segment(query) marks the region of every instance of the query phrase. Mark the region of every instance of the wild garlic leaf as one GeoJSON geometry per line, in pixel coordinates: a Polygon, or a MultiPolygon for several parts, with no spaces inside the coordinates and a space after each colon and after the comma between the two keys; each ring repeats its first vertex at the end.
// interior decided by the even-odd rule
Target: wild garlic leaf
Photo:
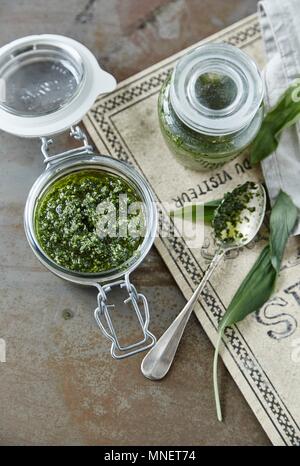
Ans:
{"type": "Polygon", "coordinates": [[[170,216],[173,217],[180,218],[194,222],[199,221],[203,221],[207,224],[211,225],[214,213],[217,208],[221,202],[221,200],[214,200],[206,203],[200,204],[191,204],[170,212],[170,216]]]}
{"type": "Polygon", "coordinates": [[[261,308],[264,303],[269,299],[274,290],[277,274],[271,262],[270,246],[266,245],[262,252],[236,292],[221,321],[219,325],[219,329],[221,332],[224,328],[244,319],[249,314],[261,308]]]}
{"type": "Polygon", "coordinates": [[[282,258],[287,241],[297,221],[298,215],[298,210],[288,195],[281,190],[272,209],[270,220],[270,233],[269,244],[265,247],[235,294],[220,323],[219,329],[229,326],[243,319],[249,314],[261,308],[264,303],[268,300],[272,293],[275,285],[276,277],[280,270],[282,258]]]}
{"type": "Polygon", "coordinates": [[[300,100],[299,96],[300,92],[300,87],[299,80],[298,80],[290,86],[288,88],[281,97],[275,107],[268,112],[264,119],[259,132],[252,144],[250,160],[252,165],[256,164],[264,159],[274,152],[278,146],[281,134],[284,129],[293,125],[300,117],[300,100]]]}
{"type": "Polygon", "coordinates": [[[236,292],[219,325],[219,334],[216,346],[213,367],[213,381],[217,414],[218,419],[222,421],[222,416],[219,393],[217,376],[218,370],[218,354],[225,328],[242,320],[249,314],[260,309],[271,296],[274,290],[277,276],[278,276],[285,247],[288,239],[296,223],[298,216],[298,210],[288,195],[281,190],[272,209],[270,220],[270,235],[269,242],[262,251],[260,255],[236,292]]]}
{"type": "Polygon", "coordinates": [[[283,254],[287,241],[295,226],[298,216],[298,210],[288,195],[284,192],[280,191],[272,210],[270,218],[270,248],[271,262],[275,270],[279,273],[283,254]]]}
{"type": "Polygon", "coordinates": [[[218,357],[221,341],[226,327],[244,319],[247,315],[261,308],[264,303],[268,300],[274,291],[277,275],[277,273],[271,262],[270,247],[268,243],[262,251],[260,255],[236,292],[219,325],[219,334],[215,350],[213,365],[213,382],[215,399],[217,416],[218,420],[222,422],[222,415],[218,384],[218,357]]]}

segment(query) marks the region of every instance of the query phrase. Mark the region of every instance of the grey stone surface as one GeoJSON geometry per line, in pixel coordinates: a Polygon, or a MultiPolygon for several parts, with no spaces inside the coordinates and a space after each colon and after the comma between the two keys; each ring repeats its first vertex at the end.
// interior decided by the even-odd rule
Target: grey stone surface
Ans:
{"type": "MultiPolygon", "coordinates": [[[[0,444],[30,444],[197,445],[267,445],[269,441],[227,371],[221,370],[225,422],[221,424],[216,420],[212,390],[212,347],[196,319],[192,318],[186,330],[174,367],[165,380],[155,383],[143,378],[139,369],[142,355],[118,363],[109,356],[109,344],[100,334],[94,322],[95,291],[64,282],[44,269],[33,255],[26,241],[23,229],[23,210],[29,189],[43,169],[39,141],[20,139],[0,132],[1,183],[0,188],[1,230],[0,241],[1,290],[0,337],[6,340],[6,363],[0,363],[0,444]]],[[[151,0],[111,0],[17,1],[1,0],[0,5],[0,45],[21,36],[34,33],[58,33],[68,35],[85,43],[108,69],[120,80],[255,11],[256,0],[151,0]]],[[[152,313],[151,329],[159,337],[184,305],[184,299],[157,253],[154,249],[134,276],[137,287],[148,296],[152,313]]],[[[132,321],[126,314],[121,322],[126,331],[136,336],[132,321]]],[[[69,145],[68,139],[64,137],[62,145],[69,145]]]]}

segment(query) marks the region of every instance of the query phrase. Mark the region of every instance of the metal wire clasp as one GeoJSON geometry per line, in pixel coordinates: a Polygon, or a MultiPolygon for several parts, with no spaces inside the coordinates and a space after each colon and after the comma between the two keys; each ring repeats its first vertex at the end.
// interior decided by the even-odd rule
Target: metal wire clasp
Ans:
{"type": "Polygon", "coordinates": [[[122,359],[133,355],[150,348],[155,344],[156,338],[148,329],[150,317],[148,303],[146,297],[142,294],[137,292],[136,289],[129,279],[129,275],[127,273],[123,280],[118,281],[102,286],[98,284],[96,285],[99,292],[97,298],[98,306],[95,310],[94,315],[97,323],[103,334],[112,342],[111,349],[111,354],[114,359],[122,359]],[[124,300],[124,304],[131,303],[140,324],[143,334],[143,339],[135,343],[125,346],[121,345],[115,331],[110,315],[110,311],[116,307],[112,304],[108,304],[107,294],[116,286],[127,289],[128,297],[124,300]],[[108,329],[108,331],[103,324],[103,319],[105,319],[108,329]],[[139,303],[143,306],[141,310],[139,303]]]}
{"type": "Polygon", "coordinates": [[[70,129],[70,136],[74,138],[75,140],[83,142],[83,145],[77,148],[72,149],[53,155],[49,155],[49,146],[53,144],[53,139],[49,139],[45,137],[41,137],[42,144],[41,146],[41,150],[44,157],[44,161],[47,165],[51,163],[66,157],[84,154],[89,153],[93,153],[93,146],[89,145],[88,140],[86,135],[79,126],[73,127],[73,125],[70,129]]]}

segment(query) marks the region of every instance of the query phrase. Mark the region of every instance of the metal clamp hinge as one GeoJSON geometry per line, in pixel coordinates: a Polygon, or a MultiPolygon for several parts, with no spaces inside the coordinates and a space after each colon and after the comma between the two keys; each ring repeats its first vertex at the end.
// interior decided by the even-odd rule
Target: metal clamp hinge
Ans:
{"type": "Polygon", "coordinates": [[[86,135],[79,126],[74,127],[72,126],[70,130],[70,136],[74,138],[75,140],[83,142],[83,145],[77,148],[72,149],[53,155],[49,155],[49,146],[53,144],[53,139],[44,137],[41,138],[42,143],[41,148],[42,153],[44,157],[44,162],[49,165],[50,163],[66,157],[78,155],[85,154],[93,153],[93,147],[89,143],[86,135]]]}
{"type": "Polygon", "coordinates": [[[137,292],[134,286],[130,283],[129,276],[126,274],[124,280],[111,283],[103,286],[97,285],[99,292],[97,298],[98,306],[95,310],[94,315],[97,323],[103,334],[112,342],[111,347],[111,354],[114,359],[122,359],[133,355],[150,348],[156,343],[156,338],[148,329],[150,317],[148,303],[146,297],[142,294],[137,292]],[[111,290],[112,288],[118,286],[126,289],[129,297],[124,300],[124,304],[131,303],[141,327],[143,335],[143,339],[135,343],[125,346],[121,345],[117,336],[110,316],[110,312],[116,306],[108,304],[107,295],[111,290]],[[108,329],[107,331],[102,321],[104,318],[108,329]],[[142,305],[142,309],[141,311],[140,305],[142,305]]]}

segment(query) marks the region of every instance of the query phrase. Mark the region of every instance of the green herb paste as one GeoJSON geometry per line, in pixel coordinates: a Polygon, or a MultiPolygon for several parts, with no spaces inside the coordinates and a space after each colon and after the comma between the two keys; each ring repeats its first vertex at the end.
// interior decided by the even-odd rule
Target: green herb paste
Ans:
{"type": "Polygon", "coordinates": [[[243,221],[250,221],[246,214],[247,210],[250,214],[255,211],[255,207],[249,206],[249,203],[256,193],[257,185],[253,182],[249,181],[234,189],[233,192],[229,192],[224,195],[223,201],[215,212],[213,222],[213,226],[216,238],[226,243],[230,243],[238,238],[242,239],[243,235],[238,228],[239,224],[243,221]]]}
{"type": "Polygon", "coordinates": [[[85,170],[66,175],[53,183],[45,192],[38,201],[35,212],[35,226],[38,242],[46,254],[57,264],[67,269],[85,273],[97,273],[121,267],[124,263],[137,254],[139,247],[143,240],[145,221],[144,213],[141,207],[141,200],[137,192],[123,179],[112,174],[95,170],[85,170]],[[127,203],[124,207],[124,198],[127,203]],[[124,216],[124,208],[126,212],[124,216]]]}

